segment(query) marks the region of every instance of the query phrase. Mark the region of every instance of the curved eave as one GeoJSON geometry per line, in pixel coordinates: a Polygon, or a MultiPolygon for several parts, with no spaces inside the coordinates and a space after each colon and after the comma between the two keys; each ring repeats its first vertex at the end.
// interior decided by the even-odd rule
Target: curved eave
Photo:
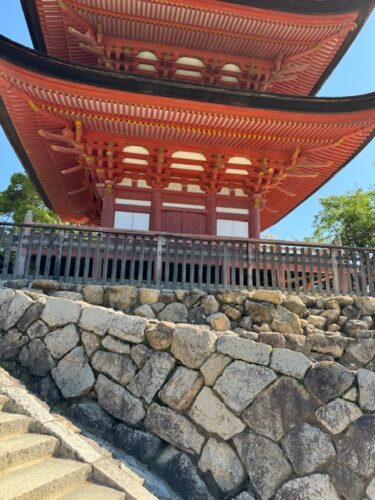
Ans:
{"type": "MultiPolygon", "coordinates": [[[[264,0],[222,0],[222,4],[231,4],[239,6],[258,8],[268,11],[278,11],[282,13],[290,13],[310,15],[334,15],[357,11],[358,13],[356,20],[357,27],[354,31],[350,31],[344,41],[327,67],[321,75],[309,93],[311,96],[316,94],[333,71],[353,42],[362,28],[375,5],[375,0],[357,0],[353,6],[353,0],[269,0],[265,3],[264,0]]],[[[36,5],[35,0],[21,0],[22,6],[32,40],[35,49],[41,52],[47,53],[46,45],[36,5]]]]}
{"type": "Polygon", "coordinates": [[[53,209],[52,203],[38,178],[28,155],[24,148],[21,140],[19,137],[5,106],[2,98],[0,96],[0,122],[9,142],[12,146],[25,170],[29,176],[34,186],[37,190],[48,208],[53,209]]]}
{"type": "MultiPolygon", "coordinates": [[[[58,92],[62,91],[78,93],[107,101],[111,99],[129,103],[133,101],[143,106],[154,106],[157,102],[157,107],[164,108],[173,107],[192,110],[197,113],[232,115],[242,117],[253,116],[260,120],[268,115],[271,119],[295,121],[300,123],[309,120],[319,124],[328,122],[332,124],[356,121],[362,124],[364,120],[373,123],[375,118],[375,93],[354,97],[336,98],[293,97],[278,95],[253,93],[244,91],[231,91],[194,84],[188,84],[146,77],[123,74],[89,67],[83,68],[79,65],[58,60],[23,47],[0,36],[0,56],[3,61],[4,75],[12,75],[13,70],[18,78],[35,81],[44,88],[50,86],[58,92]],[[158,101],[153,96],[159,96],[158,101]]],[[[53,193],[47,194],[41,185],[29,156],[28,146],[22,143],[23,137],[21,132],[13,126],[11,118],[3,107],[0,116],[7,135],[36,186],[49,206],[53,205],[54,199],[53,193]]],[[[354,144],[348,153],[332,172],[304,194],[300,192],[294,204],[287,207],[277,215],[266,217],[263,229],[275,223],[296,207],[326,182],[350,161],[374,136],[374,126],[360,141],[354,144]]],[[[7,102],[7,90],[12,93],[13,84],[8,82],[9,87],[3,86],[4,101],[7,102]]],[[[34,128],[29,129],[29,145],[33,146],[34,128]]],[[[26,127],[27,121],[22,114],[20,128],[26,127]]],[[[279,195],[274,201],[278,208],[282,201],[279,195]]],[[[17,94],[14,94],[15,105],[18,106],[17,94]]],[[[59,189],[58,182],[54,182],[54,189],[59,189]]]]}
{"type": "Polygon", "coordinates": [[[147,95],[215,104],[234,106],[245,108],[249,107],[254,108],[304,112],[335,113],[361,111],[375,108],[375,92],[365,95],[335,98],[304,97],[265,93],[259,93],[215,86],[166,80],[153,77],[121,73],[98,68],[88,67],[60,60],[35,51],[14,42],[0,35],[0,53],[2,59],[18,66],[46,76],[71,82],[109,89],[147,95]]]}

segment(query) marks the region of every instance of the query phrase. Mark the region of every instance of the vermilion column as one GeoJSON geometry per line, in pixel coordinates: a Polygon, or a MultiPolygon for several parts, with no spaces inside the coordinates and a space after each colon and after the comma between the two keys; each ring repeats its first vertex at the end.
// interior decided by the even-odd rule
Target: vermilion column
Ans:
{"type": "Polygon", "coordinates": [[[206,222],[206,230],[208,235],[216,235],[217,231],[216,224],[216,195],[212,194],[211,194],[207,197],[206,202],[207,215],[206,222]]]}
{"type": "Polygon", "coordinates": [[[249,238],[255,239],[259,239],[260,237],[260,195],[255,195],[250,198],[249,217],[249,238]]]}
{"type": "Polygon", "coordinates": [[[150,229],[152,231],[161,231],[162,225],[162,194],[161,189],[155,188],[152,194],[151,201],[151,206],[150,229]]]}
{"type": "Polygon", "coordinates": [[[113,228],[114,224],[115,198],[114,185],[112,181],[107,181],[103,184],[98,184],[97,189],[102,199],[101,225],[103,227],[113,228]]]}

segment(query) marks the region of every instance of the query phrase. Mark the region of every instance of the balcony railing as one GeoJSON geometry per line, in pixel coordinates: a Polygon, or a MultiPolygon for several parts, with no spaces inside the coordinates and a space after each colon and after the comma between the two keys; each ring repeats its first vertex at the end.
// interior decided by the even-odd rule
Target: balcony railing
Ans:
{"type": "Polygon", "coordinates": [[[290,292],[303,293],[375,295],[375,249],[359,248],[282,241],[241,239],[131,231],[97,228],[39,224],[20,224],[0,223],[0,279],[33,279],[42,278],[77,284],[125,284],[172,289],[195,288],[210,290],[243,289],[277,289],[290,292]]]}

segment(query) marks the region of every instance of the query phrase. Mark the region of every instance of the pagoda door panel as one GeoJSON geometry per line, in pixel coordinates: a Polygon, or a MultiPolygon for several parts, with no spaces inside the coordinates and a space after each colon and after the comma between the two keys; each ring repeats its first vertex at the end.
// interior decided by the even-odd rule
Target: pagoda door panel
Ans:
{"type": "Polygon", "coordinates": [[[174,233],[183,233],[183,212],[179,211],[168,211],[163,212],[163,218],[162,231],[174,233]]]}
{"type": "Polygon", "coordinates": [[[190,234],[194,234],[198,235],[207,234],[206,227],[206,213],[189,212],[191,213],[184,213],[185,217],[184,224],[184,233],[190,234]]]}
{"type": "Polygon", "coordinates": [[[189,212],[166,210],[163,214],[163,219],[162,230],[166,232],[176,233],[193,234],[206,234],[206,213],[189,212]]]}

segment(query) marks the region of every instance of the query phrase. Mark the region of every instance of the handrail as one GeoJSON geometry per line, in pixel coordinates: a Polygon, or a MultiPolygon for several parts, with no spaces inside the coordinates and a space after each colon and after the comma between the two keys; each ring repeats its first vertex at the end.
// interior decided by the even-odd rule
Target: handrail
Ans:
{"type": "Polygon", "coordinates": [[[93,233],[126,234],[157,236],[191,239],[197,240],[212,241],[243,242],[272,245],[280,245],[313,248],[317,247],[330,249],[343,250],[353,250],[375,252],[375,248],[342,246],[331,243],[311,242],[302,242],[286,240],[259,239],[236,237],[237,238],[220,236],[204,235],[196,235],[185,233],[172,233],[160,231],[142,231],[134,230],[87,226],[62,224],[33,223],[16,223],[0,222],[0,226],[11,226],[25,228],[38,227],[43,228],[91,232],[93,233]]]}
{"type": "Polygon", "coordinates": [[[0,224],[0,279],[22,278],[27,280],[39,278],[52,279],[73,283],[129,284],[140,286],[177,289],[198,287],[205,290],[248,289],[272,289],[300,293],[351,294],[375,296],[375,249],[339,246],[328,244],[218,237],[201,235],[175,234],[164,232],[137,231],[56,224],[28,223],[19,224],[4,222],[0,224]]]}

